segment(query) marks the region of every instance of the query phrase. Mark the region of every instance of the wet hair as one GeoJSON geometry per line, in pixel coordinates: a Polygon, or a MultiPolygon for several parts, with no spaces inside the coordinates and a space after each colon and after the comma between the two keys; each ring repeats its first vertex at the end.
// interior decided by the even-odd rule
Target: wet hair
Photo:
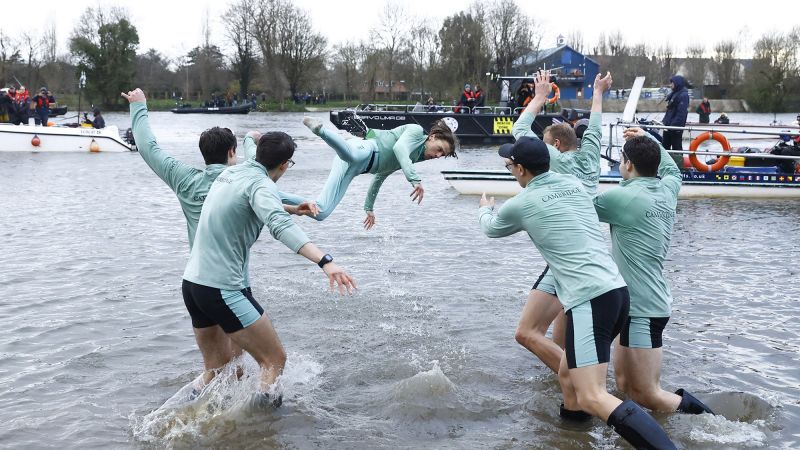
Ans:
{"type": "Polygon", "coordinates": [[[268,171],[276,168],[292,157],[296,148],[296,144],[290,136],[283,132],[269,132],[262,135],[258,142],[256,154],[256,161],[263,165],[268,171]]]}
{"type": "Polygon", "coordinates": [[[429,132],[428,135],[434,137],[434,138],[443,140],[449,144],[452,152],[444,157],[453,157],[457,158],[456,150],[460,149],[458,138],[449,126],[441,119],[433,123],[429,132]]]}
{"type": "Polygon", "coordinates": [[[545,128],[543,135],[549,133],[553,139],[558,139],[568,150],[577,149],[578,143],[577,137],[575,131],[571,125],[567,123],[557,123],[549,126],[545,128]]]}
{"type": "Polygon", "coordinates": [[[630,161],[641,176],[650,177],[656,177],[661,158],[659,145],[651,139],[645,136],[637,136],[630,139],[624,143],[622,157],[624,161],[630,161]]]}
{"type": "Polygon", "coordinates": [[[199,144],[200,149],[206,164],[228,164],[228,154],[229,150],[237,148],[237,140],[229,128],[212,127],[206,130],[200,135],[199,144]]]}

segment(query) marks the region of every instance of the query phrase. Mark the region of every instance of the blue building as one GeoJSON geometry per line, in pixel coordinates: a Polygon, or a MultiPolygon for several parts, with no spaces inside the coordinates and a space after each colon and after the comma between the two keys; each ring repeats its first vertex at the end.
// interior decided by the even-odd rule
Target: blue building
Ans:
{"type": "Polygon", "coordinates": [[[593,82],[599,70],[599,64],[592,59],[578,52],[564,43],[563,38],[559,36],[559,47],[532,52],[516,61],[513,66],[516,75],[524,76],[533,74],[540,69],[552,69],[557,78],[556,83],[560,90],[560,98],[565,99],[591,99],[593,94],[593,82]]]}

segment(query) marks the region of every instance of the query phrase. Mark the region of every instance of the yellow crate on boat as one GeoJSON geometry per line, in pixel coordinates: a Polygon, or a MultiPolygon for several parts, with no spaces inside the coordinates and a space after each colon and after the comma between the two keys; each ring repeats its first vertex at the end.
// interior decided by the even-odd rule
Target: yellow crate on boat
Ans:
{"type": "Polygon", "coordinates": [[[745,157],[739,156],[731,156],[727,164],[727,166],[740,167],[745,167],[745,157]]]}

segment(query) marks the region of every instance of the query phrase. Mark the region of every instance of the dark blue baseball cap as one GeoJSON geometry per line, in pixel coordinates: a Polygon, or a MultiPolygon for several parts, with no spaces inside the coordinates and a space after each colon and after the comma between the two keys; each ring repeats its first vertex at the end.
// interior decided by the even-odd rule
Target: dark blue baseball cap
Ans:
{"type": "Polygon", "coordinates": [[[550,155],[546,144],[540,139],[528,137],[522,137],[512,144],[507,144],[501,145],[498,152],[501,157],[510,159],[516,164],[520,164],[528,170],[536,170],[541,169],[543,165],[550,163],[550,155]]]}

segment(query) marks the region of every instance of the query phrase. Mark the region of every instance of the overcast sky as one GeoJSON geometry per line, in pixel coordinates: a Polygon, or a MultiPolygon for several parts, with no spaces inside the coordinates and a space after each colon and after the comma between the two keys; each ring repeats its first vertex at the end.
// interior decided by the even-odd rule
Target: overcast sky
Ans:
{"type": "MultiPolygon", "coordinates": [[[[749,50],[757,38],[769,31],[788,32],[794,25],[800,25],[800,7],[796,0],[769,1],[762,4],[726,2],[669,0],[665,1],[561,1],[517,0],[522,9],[542,24],[545,32],[542,48],[554,47],[558,34],[566,36],[573,30],[582,30],[586,46],[590,47],[602,32],[608,34],[617,30],[621,31],[629,43],[647,42],[657,46],[668,41],[680,56],[688,43],[703,43],[709,53],[714,43],[724,39],[743,40],[749,50]]],[[[201,43],[203,18],[207,13],[211,18],[212,41],[224,47],[222,15],[231,2],[224,0],[102,0],[95,2],[65,2],[61,0],[39,0],[26,5],[25,10],[34,13],[23,20],[24,15],[13,14],[0,22],[0,30],[11,36],[27,30],[37,32],[40,24],[55,23],[60,42],[59,52],[66,52],[68,38],[87,4],[98,5],[117,5],[126,7],[140,36],[140,53],[152,47],[173,59],[201,43]]],[[[377,25],[386,0],[293,0],[294,4],[310,12],[315,28],[328,38],[330,43],[367,39],[369,30],[377,25]]],[[[471,0],[407,0],[400,2],[412,17],[434,19],[440,23],[443,18],[468,8],[471,0]]]]}

